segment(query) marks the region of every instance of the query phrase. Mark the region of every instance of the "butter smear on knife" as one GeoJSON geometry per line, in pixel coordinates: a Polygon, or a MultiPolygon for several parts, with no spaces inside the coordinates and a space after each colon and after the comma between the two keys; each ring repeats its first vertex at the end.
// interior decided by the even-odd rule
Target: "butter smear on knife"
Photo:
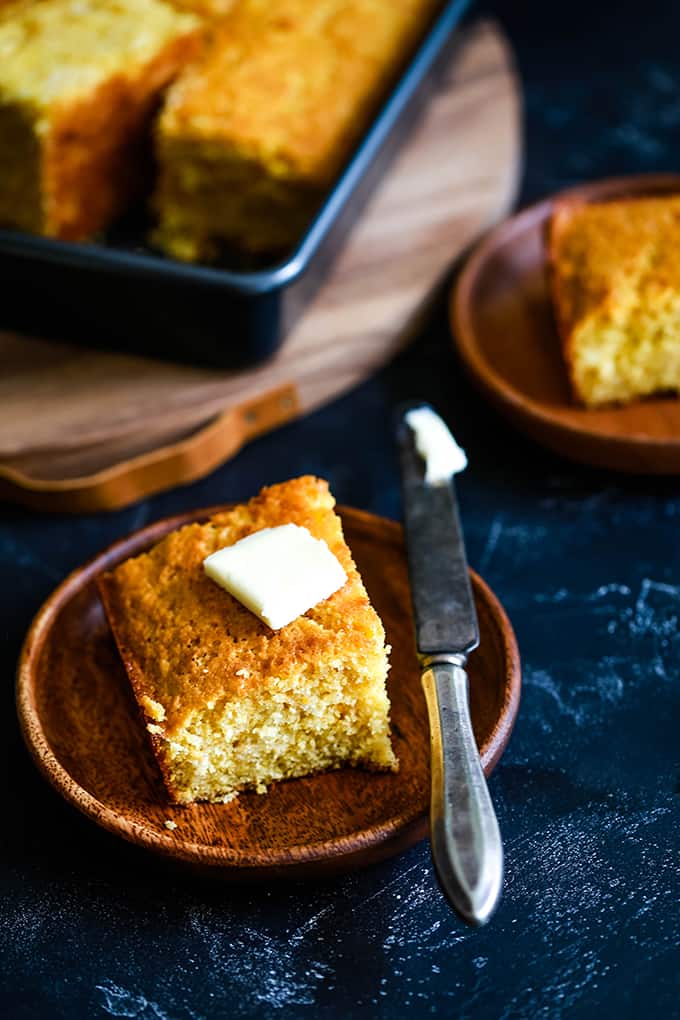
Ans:
{"type": "Polygon", "coordinates": [[[414,433],[416,449],[425,462],[425,481],[429,484],[442,484],[447,482],[451,476],[464,470],[467,466],[467,458],[465,452],[456,442],[444,421],[429,407],[424,406],[408,411],[405,416],[405,421],[414,433]]]}

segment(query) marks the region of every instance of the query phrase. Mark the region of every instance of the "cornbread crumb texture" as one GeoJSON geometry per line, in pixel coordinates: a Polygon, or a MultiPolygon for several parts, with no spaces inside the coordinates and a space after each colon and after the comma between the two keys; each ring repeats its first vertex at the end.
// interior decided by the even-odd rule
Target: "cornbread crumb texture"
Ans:
{"type": "Polygon", "coordinates": [[[676,255],[680,247],[680,196],[632,199],[598,204],[561,203],[557,206],[550,226],[549,251],[553,298],[566,361],[574,393],[579,400],[590,406],[627,401],[657,392],[680,392],[680,264],[676,255]]]}
{"type": "Polygon", "coordinates": [[[388,666],[382,624],[372,608],[349,551],[326,483],[308,476],[268,488],[251,502],[170,534],[149,553],[128,561],[99,581],[109,619],[167,785],[175,800],[231,800],[241,788],[264,791],[270,782],[352,763],[391,770],[397,766],[389,739],[389,706],[385,685],[388,666]],[[205,556],[258,530],[290,522],[306,527],[315,537],[323,539],[344,568],[349,580],[339,591],[279,631],[273,631],[205,575],[202,564],[205,556]]]}
{"type": "Polygon", "coordinates": [[[216,258],[223,243],[255,251],[278,249],[295,242],[368,121],[384,89],[438,5],[430,0],[285,0],[241,0],[220,23],[201,59],[187,69],[170,91],[158,126],[156,144],[160,173],[155,203],[161,221],[154,241],[175,257],[191,260],[216,258]]]}
{"type": "Polygon", "coordinates": [[[83,239],[105,228],[139,186],[142,173],[141,140],[160,93],[183,64],[196,53],[200,40],[200,21],[158,0],[19,0],[0,6],[0,224],[68,239],[83,239]]]}

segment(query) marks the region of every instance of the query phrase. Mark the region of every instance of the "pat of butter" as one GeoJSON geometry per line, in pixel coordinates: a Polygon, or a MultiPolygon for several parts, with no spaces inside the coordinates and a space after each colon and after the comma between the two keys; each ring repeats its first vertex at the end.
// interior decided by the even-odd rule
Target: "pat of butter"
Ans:
{"type": "Polygon", "coordinates": [[[424,406],[407,412],[404,419],[414,433],[416,449],[425,462],[425,481],[430,484],[441,484],[446,482],[451,476],[464,470],[467,466],[467,458],[465,452],[457,443],[445,423],[431,408],[424,406]]]}
{"type": "Polygon", "coordinates": [[[342,566],[324,541],[313,537],[306,528],[291,523],[281,526],[263,529],[209,555],[203,562],[206,574],[274,630],[280,629],[334,593],[346,583],[347,576],[342,566]]]}

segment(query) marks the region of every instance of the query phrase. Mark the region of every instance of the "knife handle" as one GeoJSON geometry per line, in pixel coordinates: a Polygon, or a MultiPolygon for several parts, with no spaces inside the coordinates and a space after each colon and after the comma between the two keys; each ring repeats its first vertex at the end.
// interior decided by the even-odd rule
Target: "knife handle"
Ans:
{"type": "Polygon", "coordinates": [[[436,873],[445,895],[464,920],[473,925],[483,925],[492,914],[500,894],[503,872],[503,852],[499,828],[483,771],[471,724],[468,697],[468,678],[462,663],[454,660],[425,663],[422,680],[429,716],[431,752],[431,846],[436,873]]]}

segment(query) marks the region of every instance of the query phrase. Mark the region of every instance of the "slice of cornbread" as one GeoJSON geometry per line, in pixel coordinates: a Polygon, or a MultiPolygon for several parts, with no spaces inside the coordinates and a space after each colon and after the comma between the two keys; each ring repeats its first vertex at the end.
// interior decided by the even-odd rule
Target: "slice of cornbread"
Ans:
{"type": "Polygon", "coordinates": [[[192,15],[180,13],[160,0],[16,0],[0,7],[0,225],[70,240],[83,240],[104,229],[141,186],[144,175],[142,138],[162,90],[199,45],[199,22],[192,15]]]}
{"type": "Polygon", "coordinates": [[[583,403],[593,407],[615,402],[622,403],[660,391],[680,392],[680,201],[680,195],[586,204],[566,201],[557,204],[549,228],[549,263],[553,299],[566,362],[575,396],[583,403]]]}
{"type": "Polygon", "coordinates": [[[248,503],[172,533],[146,554],[127,561],[99,581],[106,612],[151,739],[169,793],[177,802],[227,801],[246,788],[263,792],[269,782],[349,765],[392,770],[398,766],[390,743],[386,678],[388,665],[383,626],[371,604],[344,538],[327,483],[307,476],[267,488],[248,503]],[[205,575],[204,557],[258,530],[291,522],[307,528],[312,535],[325,541],[348,575],[347,583],[332,596],[276,632],[205,575]]]}
{"type": "Polygon", "coordinates": [[[219,255],[221,247],[235,247],[252,252],[279,251],[296,242],[374,111],[377,103],[438,5],[435,0],[262,0],[240,0],[215,31],[200,60],[187,69],[169,92],[156,132],[156,150],[160,173],[154,204],[160,220],[153,241],[170,254],[181,259],[210,261],[219,255]]]}

